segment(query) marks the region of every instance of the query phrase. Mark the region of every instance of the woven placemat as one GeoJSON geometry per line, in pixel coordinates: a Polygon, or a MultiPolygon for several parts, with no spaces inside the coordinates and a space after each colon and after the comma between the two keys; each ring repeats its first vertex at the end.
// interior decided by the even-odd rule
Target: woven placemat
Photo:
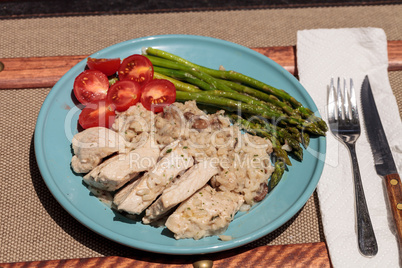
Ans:
{"type": "Polygon", "coordinates": [[[7,57],[91,54],[108,46],[130,39],[153,35],[174,34],[188,34],[208,36],[234,42],[247,47],[284,46],[296,45],[296,31],[304,29],[353,27],[376,27],[383,28],[389,40],[401,40],[402,10],[402,5],[387,5],[385,6],[350,7],[322,8],[279,9],[269,10],[172,13],[104,16],[97,16],[0,20],[1,37],[0,42],[0,57],[7,57]]]}
{"type": "MultiPolygon", "coordinates": [[[[19,57],[90,54],[98,50],[122,41],[143,36],[163,34],[192,34],[210,36],[231,41],[250,47],[296,45],[296,30],[311,28],[360,27],[381,27],[386,31],[389,40],[402,40],[402,34],[402,6],[384,6],[328,8],[208,12],[72,17],[4,20],[0,21],[1,36],[0,41],[0,57],[19,57]]],[[[110,241],[84,227],[68,214],[55,200],[43,182],[35,160],[33,140],[35,122],[41,105],[50,89],[0,90],[0,123],[3,128],[0,135],[1,163],[0,171],[1,211],[1,225],[0,262],[10,262],[53,259],[80,258],[115,255],[124,256],[135,256],[138,251],[110,241]]],[[[272,233],[246,246],[251,247],[265,245],[303,243],[324,241],[317,198],[314,193],[300,212],[283,226],[272,233]]],[[[391,72],[390,76],[391,84],[395,91],[400,107],[402,98],[402,72],[391,72]]]]}

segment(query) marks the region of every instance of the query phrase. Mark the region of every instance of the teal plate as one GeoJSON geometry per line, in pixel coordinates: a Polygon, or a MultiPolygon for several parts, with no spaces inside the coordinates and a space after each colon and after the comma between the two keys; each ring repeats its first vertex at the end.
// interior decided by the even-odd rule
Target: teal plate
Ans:
{"type": "MultiPolygon", "coordinates": [[[[201,254],[222,251],[238,247],[256,240],[268,234],[284,224],[302,208],[314,191],[321,175],[324,163],[326,146],[325,137],[313,138],[308,149],[304,153],[303,163],[294,160],[278,186],[261,202],[253,207],[250,211],[238,213],[224,234],[234,237],[229,241],[222,241],[216,236],[204,238],[197,241],[190,239],[176,240],[166,228],[155,228],[137,221],[127,219],[112,210],[89,193],[80,176],[73,173],[70,167],[70,163],[72,155],[71,142],[73,135],[77,133],[77,123],[79,111],[72,99],[72,90],[75,77],[84,70],[86,63],[85,59],[71,69],[58,81],[44,101],[37,120],[34,139],[36,159],[42,176],[47,186],[58,202],[78,221],[93,231],[109,239],[127,246],[147,251],[168,254],[201,254]]],[[[248,48],[226,41],[202,36],[182,35],[160,35],[130,40],[111,46],[90,56],[100,58],[124,58],[132,54],[140,53],[143,47],[152,46],[181,56],[195,63],[218,69],[221,64],[227,69],[235,70],[267,83],[275,87],[284,89],[313,111],[318,109],[309,95],[294,76],[272,60],[248,48]]]]}

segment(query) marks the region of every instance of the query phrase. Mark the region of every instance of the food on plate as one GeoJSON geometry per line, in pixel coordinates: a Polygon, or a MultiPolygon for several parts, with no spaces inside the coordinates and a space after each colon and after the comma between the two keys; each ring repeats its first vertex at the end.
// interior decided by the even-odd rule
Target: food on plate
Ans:
{"type": "Polygon", "coordinates": [[[85,70],[75,78],[73,89],[74,94],[77,99],[81,104],[86,105],[94,101],[105,99],[106,97],[109,86],[109,82],[107,76],[103,72],[96,70],[85,70]]]}
{"type": "Polygon", "coordinates": [[[96,167],[82,178],[87,184],[99,189],[109,191],[113,191],[117,190],[144,171],[148,170],[154,166],[158,159],[160,151],[158,147],[152,146],[152,137],[147,139],[146,144],[136,146],[136,148],[126,153],[116,155],[106,160],[96,167]],[[147,159],[147,161],[133,161],[136,159],[147,159]]]}
{"type": "Polygon", "coordinates": [[[324,136],[328,129],[326,123],[284,90],[276,88],[236,71],[225,70],[221,65],[218,70],[198,65],[178,56],[156,48],[150,47],[143,49],[144,55],[154,64],[154,77],[166,79],[172,82],[176,87],[176,101],[196,100],[200,104],[216,107],[223,109],[232,115],[236,115],[239,110],[243,115],[238,115],[236,119],[232,118],[233,123],[238,124],[244,131],[270,139],[274,147],[275,163],[277,167],[275,175],[278,179],[283,173],[284,168],[291,165],[289,154],[301,162],[303,158],[303,149],[308,147],[310,136],[324,136]]]}
{"type": "Polygon", "coordinates": [[[114,122],[115,116],[115,106],[107,100],[97,100],[87,104],[80,113],[78,122],[82,128],[86,129],[94,127],[105,127],[110,128],[114,122]]]}
{"type": "Polygon", "coordinates": [[[122,112],[126,110],[130,107],[134,105],[140,100],[141,96],[141,87],[139,83],[134,81],[124,80],[126,81],[119,81],[113,84],[109,89],[107,95],[107,99],[110,103],[114,105],[116,111],[122,112]]]}
{"type": "Polygon", "coordinates": [[[142,88],[141,102],[147,110],[155,111],[155,113],[162,112],[163,108],[173,103],[176,99],[176,89],[173,83],[167,80],[163,79],[155,79],[147,84],[142,88]]]}
{"type": "Polygon", "coordinates": [[[203,237],[221,234],[224,232],[236,213],[240,208],[244,201],[241,195],[239,195],[226,191],[217,191],[208,185],[205,185],[202,189],[193,195],[179,206],[166,221],[166,227],[174,233],[176,239],[190,238],[199,239],[203,237]]]}
{"type": "Polygon", "coordinates": [[[120,67],[121,63],[121,62],[120,58],[109,58],[111,59],[106,58],[102,58],[100,59],[88,57],[87,61],[87,65],[89,69],[93,70],[97,70],[103,72],[106,76],[110,76],[116,74],[116,73],[120,67]]]}
{"type": "Polygon", "coordinates": [[[141,177],[135,181],[133,185],[129,186],[130,190],[128,193],[124,192],[124,198],[118,198],[119,202],[114,202],[118,210],[133,214],[141,214],[163,191],[169,184],[177,178],[180,173],[192,166],[194,162],[193,158],[186,153],[184,149],[177,147],[169,152],[156,163],[155,167],[147,172],[141,177]]]}
{"type": "Polygon", "coordinates": [[[123,136],[110,129],[102,127],[93,127],[76,134],[72,140],[72,147],[74,154],[71,163],[72,169],[77,173],[86,173],[90,171],[98,165],[99,165],[104,158],[116,152],[125,152],[127,142],[123,136]]]}
{"type": "MultiPolygon", "coordinates": [[[[287,166],[291,165],[289,154],[299,161],[303,160],[303,149],[309,145],[310,137],[325,135],[327,127],[324,121],[286,92],[234,71],[227,71],[222,67],[217,70],[197,65],[170,53],[153,48],[145,48],[142,55],[136,54],[129,56],[116,68],[121,59],[87,59],[88,69],[78,76],[74,84],[74,93],[79,101],[85,105],[79,117],[79,123],[85,130],[75,135],[73,141],[72,169],[78,173],[85,173],[83,179],[92,193],[116,210],[127,216],[139,219],[145,224],[164,225],[173,233],[176,239],[192,238],[197,240],[207,236],[220,235],[226,230],[238,211],[246,211],[266,197],[279,182],[287,166]]],[[[230,238],[221,235],[223,241],[230,238]]]]}
{"type": "Polygon", "coordinates": [[[206,160],[196,164],[185,172],[179,179],[165,188],[159,198],[146,210],[146,214],[143,218],[143,223],[150,223],[153,221],[157,220],[163,216],[173,208],[190,197],[203,186],[207,184],[211,177],[219,173],[220,169],[213,164],[211,160],[206,160]]]}
{"type": "Polygon", "coordinates": [[[163,108],[173,103],[176,98],[176,88],[169,80],[163,79],[157,79],[153,80],[154,71],[153,66],[149,59],[142,55],[134,54],[124,59],[120,65],[120,58],[110,59],[101,58],[103,59],[88,58],[87,61],[88,70],[85,70],[76,77],[73,89],[74,95],[79,102],[85,106],[82,111],[79,117],[79,123],[81,127],[85,129],[98,126],[110,128],[114,121],[115,117],[115,111],[122,112],[134,105],[139,101],[149,110],[156,112],[161,112],[163,108]],[[116,64],[118,75],[116,78],[116,64]]]}
{"type": "MultiPolygon", "coordinates": [[[[84,181],[93,187],[109,191],[113,198],[113,208],[127,214],[140,215],[146,211],[142,221],[146,224],[154,223],[162,218],[169,219],[169,214],[175,212],[177,207],[189,200],[205,186],[211,187],[216,193],[216,202],[234,202],[231,206],[214,209],[215,213],[223,216],[222,220],[214,219],[219,224],[203,225],[206,229],[201,233],[193,232],[193,238],[198,239],[204,236],[221,233],[227,228],[232,219],[243,203],[250,207],[261,200],[261,185],[266,184],[273,170],[269,157],[272,147],[269,140],[243,132],[226,117],[222,111],[212,114],[208,114],[198,108],[194,100],[183,103],[174,103],[157,114],[144,108],[140,102],[123,112],[117,114],[114,126],[108,131],[115,131],[116,136],[123,137],[122,150],[101,163],[84,176],[84,181]],[[127,155],[145,148],[149,151],[153,149],[152,159],[157,159],[155,165],[147,165],[144,171],[139,173],[137,168],[131,173],[127,167],[127,155]],[[226,214],[233,216],[225,219],[226,214]],[[127,182],[121,187],[122,181],[127,182]]],[[[140,157],[131,157],[131,164],[136,165],[142,162],[149,163],[150,157],[145,157],[145,153],[140,157]]],[[[184,238],[184,234],[178,232],[175,238],[184,238]]],[[[176,225],[177,220],[171,219],[172,227],[176,225]]],[[[189,229],[184,232],[189,237],[189,229]]],[[[96,128],[91,128],[83,131],[85,132],[96,128]]],[[[103,127],[95,129],[104,131],[103,127]]],[[[172,228],[173,233],[177,229],[172,228]]]]}
{"type": "Polygon", "coordinates": [[[124,59],[118,71],[118,76],[120,80],[126,80],[135,81],[143,85],[144,85],[153,79],[153,66],[151,62],[147,58],[143,56],[138,54],[134,54],[124,59]]]}

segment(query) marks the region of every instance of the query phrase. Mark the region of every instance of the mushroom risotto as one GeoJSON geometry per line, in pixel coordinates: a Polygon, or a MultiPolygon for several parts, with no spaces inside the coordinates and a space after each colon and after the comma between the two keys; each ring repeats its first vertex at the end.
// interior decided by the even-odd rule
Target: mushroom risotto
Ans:
{"type": "Polygon", "coordinates": [[[112,208],[129,215],[140,215],[144,224],[163,223],[174,235],[176,239],[187,238],[199,239],[206,236],[218,235],[224,232],[239,210],[246,210],[264,198],[268,191],[267,182],[273,171],[270,159],[272,148],[270,140],[242,132],[236,125],[232,125],[222,110],[212,114],[208,114],[199,109],[194,100],[183,103],[176,103],[164,108],[163,112],[156,114],[145,109],[140,103],[117,115],[112,129],[98,127],[85,130],[74,136],[73,141],[74,156],[71,164],[76,173],[86,173],[83,178],[94,194],[110,202],[112,208]]]}

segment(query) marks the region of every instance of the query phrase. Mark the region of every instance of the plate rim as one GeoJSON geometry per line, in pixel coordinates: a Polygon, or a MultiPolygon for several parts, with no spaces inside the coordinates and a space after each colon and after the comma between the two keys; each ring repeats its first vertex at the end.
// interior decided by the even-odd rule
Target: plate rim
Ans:
{"type": "MultiPolygon", "coordinates": [[[[51,90],[43,103],[37,118],[34,134],[34,140],[35,156],[40,172],[45,183],[56,200],[70,215],[87,228],[106,238],[129,247],[156,253],[184,255],[195,254],[203,254],[223,251],[235,248],[252,242],[272,232],[281,226],[289,220],[304,206],[315,190],[322,173],[325,161],[326,151],[326,141],[325,137],[319,137],[318,144],[320,149],[320,153],[324,155],[324,160],[317,161],[311,181],[307,184],[304,192],[293,204],[290,209],[281,214],[274,222],[270,224],[271,228],[262,228],[243,239],[236,240],[234,244],[227,244],[223,243],[222,246],[216,247],[205,246],[197,247],[197,251],[191,248],[177,250],[177,248],[165,246],[163,251],[155,249],[155,244],[145,243],[144,247],[134,246],[127,241],[127,237],[122,236],[109,230],[99,225],[93,226],[89,226],[88,221],[93,222],[92,220],[78,210],[76,210],[74,205],[65,197],[52,177],[48,168],[45,158],[45,154],[41,145],[42,131],[46,123],[46,115],[45,111],[49,109],[51,104],[51,100],[56,97],[59,90],[53,90],[66,80],[66,75],[78,68],[85,63],[87,58],[85,58],[69,70],[55,85],[51,90]],[[118,236],[122,239],[114,239],[110,235],[118,236]]],[[[235,47],[253,54],[264,61],[268,62],[276,68],[280,68],[287,72],[283,67],[271,59],[247,47],[228,41],[207,36],[193,35],[176,34],[172,35],[153,35],[127,40],[102,49],[89,56],[95,57],[98,54],[106,53],[118,46],[155,39],[159,40],[176,38],[197,39],[201,39],[212,42],[235,47]]],[[[312,101],[308,105],[313,105],[315,110],[317,110],[316,104],[307,91],[294,76],[289,73],[293,83],[297,83],[304,91],[303,93],[312,101]]]]}

